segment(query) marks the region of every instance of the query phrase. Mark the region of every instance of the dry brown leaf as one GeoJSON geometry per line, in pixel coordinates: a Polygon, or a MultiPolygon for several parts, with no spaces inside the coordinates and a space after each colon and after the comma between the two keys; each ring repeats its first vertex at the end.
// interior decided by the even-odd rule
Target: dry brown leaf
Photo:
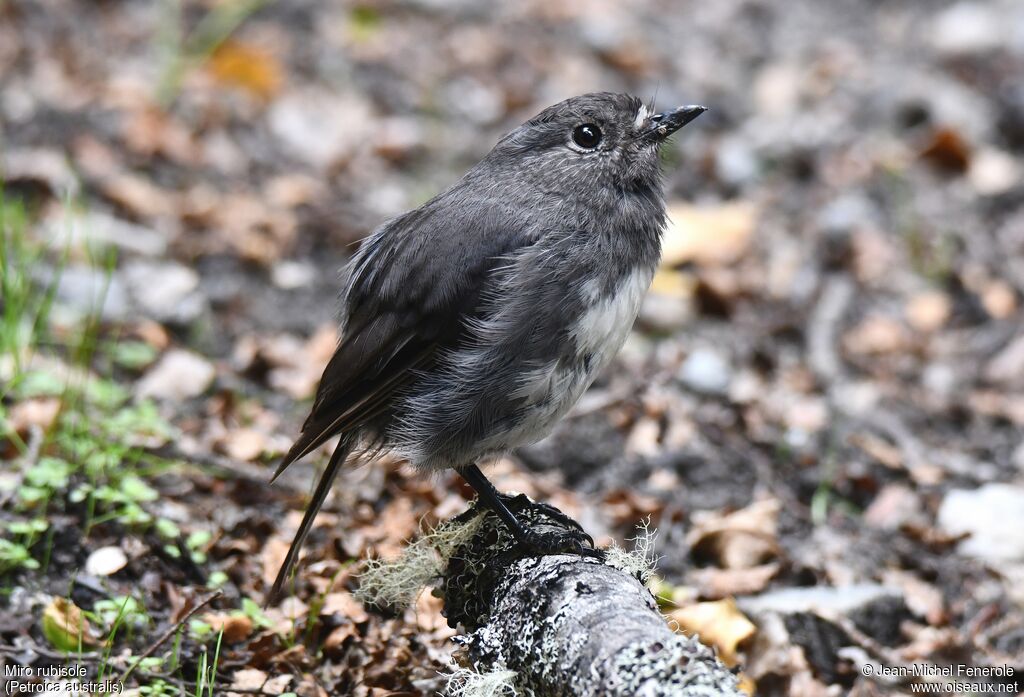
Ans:
{"type": "Polygon", "coordinates": [[[9,415],[9,422],[14,431],[21,433],[25,432],[29,427],[36,427],[47,431],[55,420],[60,411],[61,405],[61,400],[57,398],[38,398],[24,400],[16,403],[11,407],[9,415]]]}
{"type": "Polygon", "coordinates": [[[1024,375],[1024,332],[1007,343],[988,363],[984,369],[984,378],[992,382],[997,383],[1017,384],[1024,375]]]}
{"type": "Polygon", "coordinates": [[[688,262],[710,265],[723,265],[735,262],[746,253],[756,224],[757,216],[756,206],[748,202],[735,202],[711,206],[695,206],[683,203],[676,203],[669,206],[669,223],[664,235],[662,259],[663,266],[672,267],[688,262]]]}
{"type": "Polygon", "coordinates": [[[906,348],[910,342],[905,327],[895,319],[878,315],[874,315],[867,318],[843,336],[843,344],[847,351],[856,355],[878,355],[898,352],[906,348]]]}
{"type": "Polygon", "coordinates": [[[190,165],[198,164],[200,159],[200,151],[191,132],[180,122],[167,112],[153,105],[148,105],[131,111],[124,121],[122,132],[125,142],[129,149],[143,156],[150,157],[160,154],[171,160],[190,165]]]}
{"type": "Polygon", "coordinates": [[[895,470],[900,470],[904,468],[904,459],[902,451],[897,447],[870,433],[854,433],[849,436],[847,440],[849,444],[859,448],[885,466],[895,470]]]}
{"type": "Polygon", "coordinates": [[[948,620],[946,609],[945,599],[941,590],[910,572],[897,569],[886,569],[883,573],[882,580],[884,584],[900,588],[908,608],[917,615],[925,618],[928,624],[936,627],[946,624],[948,620]]]}
{"type": "Polygon", "coordinates": [[[932,332],[942,327],[948,319],[952,310],[952,302],[947,294],[936,290],[920,292],[909,299],[905,308],[905,316],[912,327],[922,332],[932,332]]]}
{"type": "Polygon", "coordinates": [[[444,603],[442,599],[430,593],[426,592],[418,595],[415,605],[408,610],[414,614],[416,625],[420,631],[431,633],[435,639],[447,639],[455,635],[456,631],[451,629],[442,613],[444,603]]]}
{"type": "Polygon", "coordinates": [[[84,647],[93,647],[99,644],[92,634],[92,630],[82,610],[72,602],[62,597],[57,597],[45,608],[42,618],[42,631],[47,640],[58,650],[68,652],[77,651],[80,645],[84,647]]]}
{"type": "Polygon", "coordinates": [[[603,498],[603,513],[609,517],[616,525],[632,525],[648,517],[660,514],[664,507],[663,502],[654,497],[640,494],[630,489],[621,488],[608,491],[603,498]]]}
{"type": "Polygon", "coordinates": [[[221,443],[224,453],[236,460],[248,461],[257,459],[261,454],[267,450],[268,440],[266,434],[258,430],[250,428],[241,428],[228,431],[221,443]]]}
{"type": "Polygon", "coordinates": [[[298,697],[330,697],[324,687],[320,685],[317,678],[311,675],[304,675],[302,679],[295,689],[295,692],[298,697]]]}
{"type": "Polygon", "coordinates": [[[779,572],[781,565],[776,562],[753,567],[741,569],[722,569],[710,567],[692,570],[688,575],[689,583],[696,586],[701,597],[711,599],[720,599],[732,596],[753,594],[763,590],[774,576],[779,572]]]}
{"type": "Polygon", "coordinates": [[[167,348],[170,342],[170,338],[166,329],[159,323],[149,319],[141,318],[133,328],[134,334],[143,341],[159,351],[162,351],[167,348]]]}
{"type": "Polygon", "coordinates": [[[292,670],[293,666],[303,667],[309,663],[309,657],[307,653],[306,648],[303,644],[295,644],[287,649],[278,653],[272,657],[271,663],[282,667],[287,670],[292,670]]]}
{"type": "Polygon", "coordinates": [[[405,547],[406,541],[414,537],[419,530],[420,518],[415,509],[412,501],[404,497],[391,500],[385,507],[374,523],[365,529],[366,537],[373,543],[375,550],[379,556],[385,559],[397,558],[405,547]]]}
{"type": "Polygon", "coordinates": [[[693,555],[712,560],[724,569],[746,569],[763,565],[777,558],[779,551],[777,540],[777,520],[780,504],[777,499],[769,498],[753,502],[745,508],[725,515],[710,513],[694,514],[694,528],[688,534],[686,540],[693,555]]]}
{"type": "Polygon", "coordinates": [[[172,192],[161,189],[145,177],[127,172],[122,172],[99,182],[99,187],[109,199],[140,217],[147,218],[155,218],[171,216],[177,209],[177,196],[172,192]]]}
{"type": "Polygon", "coordinates": [[[894,530],[908,522],[920,511],[921,503],[919,495],[903,484],[894,483],[884,486],[864,512],[863,519],[866,525],[881,529],[894,530]]]}
{"type": "Polygon", "coordinates": [[[266,265],[270,264],[287,255],[296,238],[297,222],[292,211],[265,204],[258,199],[252,199],[241,195],[227,199],[228,208],[224,209],[220,220],[224,227],[229,245],[243,258],[266,265]]]}
{"type": "Polygon", "coordinates": [[[264,100],[269,100],[279,91],[283,83],[283,70],[276,57],[268,52],[235,39],[230,39],[223,42],[210,57],[207,67],[212,76],[221,83],[239,87],[264,100]]]}
{"type": "Polygon", "coordinates": [[[781,615],[769,613],[758,618],[757,632],[746,648],[745,653],[744,671],[755,681],[774,675],[789,676],[810,670],[802,648],[792,643],[781,615]]]}
{"type": "Polygon", "coordinates": [[[283,538],[273,537],[266,541],[261,552],[262,569],[263,579],[268,588],[273,584],[278,572],[286,557],[291,543],[283,538]]]}
{"type": "Polygon", "coordinates": [[[367,621],[369,617],[361,603],[353,597],[351,593],[345,591],[326,593],[320,612],[321,615],[337,615],[348,619],[355,623],[367,621]]]}
{"type": "Polygon", "coordinates": [[[321,180],[303,174],[291,173],[277,176],[269,180],[264,187],[265,194],[272,204],[284,208],[293,208],[303,205],[309,205],[326,196],[326,188],[321,180]]]}
{"type": "Polygon", "coordinates": [[[337,653],[347,639],[351,637],[358,637],[359,633],[352,622],[346,622],[341,625],[333,629],[323,642],[323,650],[328,653],[337,653]]]}
{"type": "Polygon", "coordinates": [[[241,669],[236,671],[233,676],[231,687],[239,690],[252,691],[260,690],[264,686],[268,679],[268,675],[263,671],[256,669],[241,669]]]}
{"type": "Polygon", "coordinates": [[[284,674],[273,677],[269,680],[264,687],[264,691],[270,695],[278,695],[286,692],[288,687],[294,678],[295,677],[289,674],[284,674]]]}
{"type": "Polygon", "coordinates": [[[1016,292],[1010,284],[1000,279],[986,284],[980,295],[982,304],[988,314],[997,319],[1006,319],[1017,310],[1017,299],[1016,292]]]}
{"type": "Polygon", "coordinates": [[[249,617],[239,614],[213,613],[207,613],[203,619],[216,632],[223,631],[223,639],[230,643],[236,643],[249,637],[253,630],[253,622],[249,617]]]}
{"type": "Polygon", "coordinates": [[[737,607],[733,599],[725,599],[720,601],[705,602],[679,608],[669,613],[669,618],[678,624],[680,631],[690,635],[696,635],[700,641],[706,645],[716,648],[721,659],[726,665],[733,666],[737,664],[740,645],[755,635],[756,627],[737,607]]]}

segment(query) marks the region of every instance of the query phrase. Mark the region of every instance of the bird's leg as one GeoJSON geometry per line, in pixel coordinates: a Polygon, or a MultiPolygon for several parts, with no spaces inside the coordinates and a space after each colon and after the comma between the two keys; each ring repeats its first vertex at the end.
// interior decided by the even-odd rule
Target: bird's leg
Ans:
{"type": "Polygon", "coordinates": [[[477,493],[480,501],[496,513],[505,524],[518,543],[529,550],[543,554],[562,553],[575,553],[584,556],[602,556],[599,550],[594,549],[592,538],[584,532],[578,523],[551,506],[530,501],[525,495],[510,497],[499,493],[476,465],[470,465],[459,471],[461,475],[477,493]],[[524,525],[509,505],[520,510],[527,508],[536,508],[545,515],[571,529],[565,533],[556,533],[544,534],[524,525]]]}

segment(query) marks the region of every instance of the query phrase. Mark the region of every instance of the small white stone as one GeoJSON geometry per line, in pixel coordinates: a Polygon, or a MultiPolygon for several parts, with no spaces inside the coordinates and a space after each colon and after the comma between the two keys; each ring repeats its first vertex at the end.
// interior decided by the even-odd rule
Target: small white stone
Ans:
{"type": "Polygon", "coordinates": [[[206,299],[199,287],[200,279],[198,273],[192,269],[176,262],[160,262],[145,260],[137,260],[126,265],[121,273],[129,290],[130,298],[147,316],[158,321],[186,324],[198,318],[206,308],[206,299]]]}
{"type": "Polygon", "coordinates": [[[311,285],[316,280],[316,269],[311,264],[290,260],[284,260],[275,264],[271,270],[271,279],[276,287],[286,290],[291,290],[311,285]]]}
{"type": "Polygon", "coordinates": [[[731,382],[732,374],[731,366],[719,353],[707,348],[698,348],[689,354],[679,371],[679,379],[688,387],[698,392],[717,395],[724,394],[728,389],[731,382]]]}
{"type": "Polygon", "coordinates": [[[268,115],[269,126],[273,135],[285,144],[293,155],[319,169],[326,169],[349,156],[363,144],[372,133],[373,115],[366,101],[354,96],[336,95],[325,91],[309,89],[296,91],[276,101],[270,109],[268,115]]]}
{"type": "Polygon", "coordinates": [[[755,615],[767,612],[787,614],[821,611],[832,612],[845,615],[888,596],[902,597],[901,591],[893,587],[870,583],[863,583],[832,587],[818,586],[803,588],[788,588],[769,592],[756,596],[738,600],[738,605],[743,612],[755,615]]]}
{"type": "Polygon", "coordinates": [[[1021,165],[1010,155],[997,149],[983,149],[973,157],[967,175],[971,184],[979,194],[990,196],[1002,194],[1016,186],[1024,177],[1021,165]]]}
{"type": "Polygon", "coordinates": [[[138,383],[137,392],[140,397],[150,397],[175,401],[182,401],[202,394],[213,382],[215,375],[215,369],[209,362],[200,356],[189,351],[174,349],[166,353],[159,361],[138,383]]]}
{"type": "Polygon", "coordinates": [[[98,549],[91,553],[86,561],[85,569],[88,574],[96,576],[108,576],[115,573],[124,567],[127,563],[127,557],[122,549],[116,546],[107,546],[98,549]]]}
{"type": "Polygon", "coordinates": [[[931,33],[931,42],[935,49],[947,55],[959,55],[983,53],[998,48],[1004,41],[1003,25],[995,9],[989,3],[973,2],[960,2],[941,12],[934,20],[931,33]]]}
{"type": "Polygon", "coordinates": [[[993,563],[1024,561],[1024,488],[1003,483],[991,483],[972,490],[953,490],[946,494],[938,512],[938,525],[946,533],[952,535],[971,535],[959,544],[959,552],[993,563]]]}

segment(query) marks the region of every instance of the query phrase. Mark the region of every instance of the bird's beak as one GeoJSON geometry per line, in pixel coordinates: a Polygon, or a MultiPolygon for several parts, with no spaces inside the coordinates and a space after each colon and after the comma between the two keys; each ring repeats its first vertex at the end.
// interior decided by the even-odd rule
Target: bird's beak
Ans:
{"type": "Polygon", "coordinates": [[[679,107],[673,110],[652,115],[649,119],[651,124],[648,133],[656,140],[661,141],[693,120],[708,109],[704,106],[696,105],[689,105],[679,107]]]}

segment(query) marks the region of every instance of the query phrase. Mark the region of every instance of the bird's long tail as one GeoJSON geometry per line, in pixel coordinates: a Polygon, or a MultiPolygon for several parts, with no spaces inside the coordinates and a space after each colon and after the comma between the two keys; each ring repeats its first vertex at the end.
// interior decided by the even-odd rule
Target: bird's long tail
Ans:
{"type": "Polygon", "coordinates": [[[284,585],[290,576],[297,560],[303,543],[340,469],[353,449],[355,442],[355,438],[342,436],[342,440],[335,449],[326,468],[317,485],[315,491],[269,594],[266,599],[266,604],[272,604],[277,600],[284,585]]]}

